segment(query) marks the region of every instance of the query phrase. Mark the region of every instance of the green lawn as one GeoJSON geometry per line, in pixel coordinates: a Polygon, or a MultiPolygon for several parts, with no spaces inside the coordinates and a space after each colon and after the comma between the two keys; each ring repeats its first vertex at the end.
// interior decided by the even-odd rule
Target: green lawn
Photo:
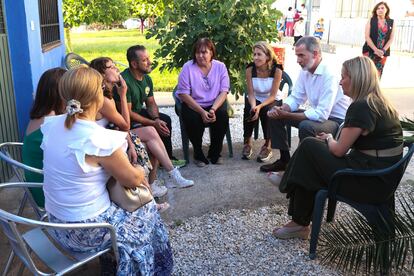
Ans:
{"type": "MultiPolygon", "coordinates": [[[[156,40],[152,39],[148,40],[137,30],[106,30],[102,31],[91,31],[80,33],[71,32],[72,50],[89,61],[97,57],[106,56],[111,58],[116,61],[127,64],[126,55],[126,51],[130,46],[138,44],[144,45],[148,50],[152,59],[155,51],[159,46],[156,40]]],[[[165,71],[161,73],[156,67],[150,75],[152,77],[155,91],[172,91],[177,82],[179,70],[171,72],[165,71]]],[[[118,69],[123,70],[124,66],[118,69]]]]}

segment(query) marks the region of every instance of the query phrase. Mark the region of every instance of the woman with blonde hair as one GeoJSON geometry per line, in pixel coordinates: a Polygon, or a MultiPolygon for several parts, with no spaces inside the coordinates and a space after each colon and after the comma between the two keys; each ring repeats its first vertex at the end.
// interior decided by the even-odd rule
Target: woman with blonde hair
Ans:
{"type": "MultiPolygon", "coordinates": [[[[315,138],[307,138],[302,141],[292,158],[281,181],[279,188],[290,199],[288,213],[293,219],[282,227],[274,229],[273,235],[280,239],[295,238],[308,239],[310,231],[309,226],[313,210],[314,198],[318,190],[327,186],[332,176],[337,170],[346,168],[361,169],[380,169],[388,167],[397,162],[402,156],[402,131],[397,112],[383,95],[379,85],[379,80],[374,63],[367,57],[357,57],[343,62],[341,84],[345,94],[353,100],[346,114],[343,128],[338,140],[333,139],[332,134],[321,133],[315,138]]],[[[347,184],[338,193],[357,202],[375,204],[383,202],[393,195],[393,191],[399,180],[393,175],[386,175],[368,179],[355,176],[347,180],[347,184]]]]}
{"type": "MultiPolygon", "coordinates": [[[[106,185],[110,175],[124,187],[132,188],[141,185],[148,186],[143,167],[131,165],[125,152],[127,133],[104,128],[98,125],[95,120],[98,112],[103,106],[102,76],[96,70],[83,66],[65,72],[59,83],[59,92],[66,105],[66,114],[56,116],[46,117],[41,129],[43,135],[42,148],[44,152],[44,181],[45,207],[51,222],[66,223],[77,223],[106,222],[114,226],[117,232],[120,260],[117,270],[117,275],[132,275],[171,274],[173,265],[172,254],[166,230],[156,209],[156,205],[154,200],[133,212],[128,212],[110,201],[106,185]]],[[[74,251],[87,252],[104,249],[111,246],[108,230],[93,228],[84,230],[56,230],[52,233],[61,245],[74,251]]]]}
{"type": "Polygon", "coordinates": [[[272,157],[272,153],[270,141],[270,136],[268,128],[268,117],[266,112],[275,105],[281,105],[282,101],[281,95],[278,91],[282,75],[283,68],[282,64],[278,64],[276,56],[272,48],[267,42],[262,41],[256,43],[253,47],[253,62],[248,65],[246,71],[247,94],[245,98],[244,116],[243,120],[244,134],[244,144],[242,152],[242,159],[250,159],[252,155],[252,134],[253,130],[257,125],[260,118],[265,141],[257,158],[257,162],[266,162],[272,157]]]}

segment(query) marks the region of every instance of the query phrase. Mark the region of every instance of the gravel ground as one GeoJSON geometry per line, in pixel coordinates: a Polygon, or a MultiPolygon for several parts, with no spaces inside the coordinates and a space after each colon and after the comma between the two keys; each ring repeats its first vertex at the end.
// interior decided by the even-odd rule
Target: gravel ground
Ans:
{"type": "MultiPolygon", "coordinates": [[[[230,210],[207,214],[200,217],[194,217],[182,222],[169,226],[170,237],[174,254],[175,264],[174,275],[345,275],[346,273],[338,271],[332,266],[320,264],[318,260],[313,261],[308,258],[309,242],[301,240],[279,240],[271,236],[272,229],[289,221],[286,206],[274,205],[268,207],[264,207],[254,210],[230,210]]],[[[336,214],[336,219],[340,220],[342,216],[353,212],[350,207],[339,203],[336,214]]],[[[398,194],[412,194],[414,190],[414,182],[406,182],[398,190],[398,194]]],[[[408,270],[408,263],[405,269],[397,275],[413,275],[413,271],[408,270]]]]}
{"type": "MultiPolygon", "coordinates": [[[[308,257],[309,242],[300,240],[279,240],[271,236],[272,229],[289,221],[286,206],[273,205],[253,210],[238,210],[234,209],[212,213],[205,214],[199,217],[194,217],[169,225],[170,238],[174,254],[175,264],[174,275],[345,275],[333,267],[320,264],[318,260],[312,262],[308,257]]],[[[233,143],[243,142],[242,119],[243,105],[234,105],[235,117],[230,119],[230,124],[233,143]]],[[[407,180],[399,187],[398,194],[412,194],[414,190],[414,180],[407,180]]],[[[172,107],[166,107],[159,110],[171,116],[174,130],[180,130],[178,119],[172,107]]],[[[174,149],[181,148],[181,139],[179,131],[174,131],[172,140],[174,149]]],[[[346,205],[339,204],[336,219],[352,212],[346,205]]],[[[413,271],[402,270],[398,275],[413,275],[413,271]]],[[[204,135],[204,144],[209,142],[208,129],[204,135]]],[[[409,173],[414,171],[414,161],[408,167],[409,173]]],[[[293,127],[293,136],[298,135],[293,127]]],[[[401,208],[397,204],[397,209],[401,208]]]]}

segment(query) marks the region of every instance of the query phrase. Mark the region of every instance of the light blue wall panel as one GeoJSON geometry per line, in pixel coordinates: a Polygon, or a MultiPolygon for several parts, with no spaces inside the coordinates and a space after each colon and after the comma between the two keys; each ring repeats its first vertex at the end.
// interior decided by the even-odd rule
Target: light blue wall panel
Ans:
{"type": "Polygon", "coordinates": [[[28,122],[30,110],[33,100],[33,96],[39,79],[42,73],[50,68],[62,66],[65,54],[64,37],[62,7],[62,0],[58,2],[59,11],[60,29],[61,45],[46,52],[42,53],[38,4],[38,0],[5,0],[5,11],[8,30],[9,44],[15,95],[19,129],[20,136],[22,137],[28,122]]]}

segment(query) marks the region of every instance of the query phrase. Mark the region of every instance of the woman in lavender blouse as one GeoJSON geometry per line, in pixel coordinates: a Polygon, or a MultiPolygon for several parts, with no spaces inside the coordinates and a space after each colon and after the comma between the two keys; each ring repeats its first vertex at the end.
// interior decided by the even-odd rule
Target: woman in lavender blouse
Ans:
{"type": "Polygon", "coordinates": [[[193,50],[193,59],[185,63],[179,77],[178,85],[176,94],[182,102],[182,118],[189,138],[193,146],[194,152],[194,161],[197,166],[203,167],[209,163],[208,157],[212,164],[222,164],[220,156],[222,150],[223,140],[229,125],[229,120],[227,112],[227,103],[226,99],[230,84],[226,66],[222,62],[215,60],[216,52],[213,42],[207,38],[199,38],[195,44],[193,50]],[[202,150],[202,137],[206,126],[210,126],[211,141],[207,159],[202,150]]]}

